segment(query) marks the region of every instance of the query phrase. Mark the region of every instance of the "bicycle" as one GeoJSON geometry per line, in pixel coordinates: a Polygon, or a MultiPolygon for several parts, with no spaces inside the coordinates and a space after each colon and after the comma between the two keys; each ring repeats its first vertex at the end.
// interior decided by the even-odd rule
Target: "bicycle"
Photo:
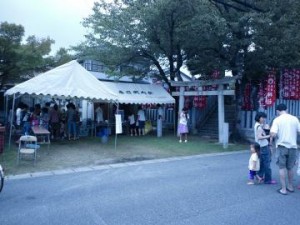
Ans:
{"type": "Polygon", "coordinates": [[[0,164],[0,193],[2,191],[4,184],[4,172],[2,167],[0,164]]]}

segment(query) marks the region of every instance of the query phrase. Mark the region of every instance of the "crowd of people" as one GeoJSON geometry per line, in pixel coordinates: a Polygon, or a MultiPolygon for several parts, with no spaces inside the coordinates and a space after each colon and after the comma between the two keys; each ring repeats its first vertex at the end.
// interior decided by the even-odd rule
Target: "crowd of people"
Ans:
{"type": "MultiPolygon", "coordinates": [[[[131,136],[144,136],[146,133],[147,124],[146,123],[146,115],[144,110],[142,106],[139,106],[136,115],[132,109],[128,117],[130,133],[131,136]]],[[[164,112],[163,107],[159,104],[156,105],[157,109],[157,118],[156,116],[157,124],[157,137],[161,137],[162,135],[162,122],[164,119],[164,112]]]]}
{"type": "Polygon", "coordinates": [[[17,130],[21,130],[22,135],[31,134],[31,126],[37,126],[42,127],[48,130],[51,134],[51,139],[55,140],[64,139],[68,138],[68,140],[77,140],[79,136],[78,133],[78,127],[80,120],[79,113],[74,103],[71,102],[66,105],[66,109],[64,108],[60,109],[56,103],[46,103],[42,108],[41,104],[36,104],[30,107],[26,104],[21,101],[18,106],[14,115],[14,121],[17,130]]]}
{"type": "MultiPolygon", "coordinates": [[[[294,168],[299,160],[297,150],[297,135],[300,134],[300,123],[298,118],[288,113],[286,104],[280,104],[276,106],[277,117],[271,122],[271,128],[265,124],[266,114],[262,112],[258,112],[255,118],[254,132],[255,142],[250,145],[251,156],[250,156],[248,168],[249,168],[249,180],[247,184],[251,185],[257,183],[274,184],[278,183],[272,179],[272,172],[270,164],[273,154],[276,154],[276,163],[279,168],[279,175],[281,188],[276,191],[280,194],[283,195],[294,192],[293,178],[294,176],[294,168]]],[[[300,189],[300,185],[296,188],[300,189]]]]}
{"type": "Polygon", "coordinates": [[[131,112],[128,118],[129,122],[130,130],[130,135],[133,136],[141,136],[145,135],[145,123],[146,119],[145,112],[142,107],[143,106],[139,106],[138,109],[137,115],[136,116],[134,112],[131,112]]]}

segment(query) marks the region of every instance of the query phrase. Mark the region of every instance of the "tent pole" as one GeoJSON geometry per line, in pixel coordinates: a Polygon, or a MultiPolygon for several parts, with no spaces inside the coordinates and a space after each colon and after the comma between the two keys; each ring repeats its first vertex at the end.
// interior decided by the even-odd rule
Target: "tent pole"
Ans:
{"type": "MultiPolygon", "coordinates": [[[[115,130],[115,152],[117,149],[117,137],[118,135],[116,131],[116,127],[115,130]]],[[[117,103],[116,115],[117,114],[119,113],[119,103],[117,103]]],[[[115,125],[116,123],[116,117],[115,119],[115,125]]]]}
{"type": "Polygon", "coordinates": [[[8,122],[9,118],[8,114],[9,116],[8,112],[9,114],[8,109],[8,96],[9,95],[5,96],[5,118],[4,116],[5,120],[4,118],[5,124],[6,125],[9,121],[8,122]]]}
{"type": "Polygon", "coordinates": [[[177,134],[176,125],[176,117],[175,119],[176,115],[176,102],[174,105],[173,115],[174,121],[173,119],[174,131],[174,136],[178,135],[177,134]]]}
{"type": "Polygon", "coordinates": [[[10,120],[10,126],[9,141],[9,150],[11,147],[11,142],[12,130],[12,126],[14,114],[15,102],[15,95],[14,93],[13,97],[12,112],[10,120]]]}

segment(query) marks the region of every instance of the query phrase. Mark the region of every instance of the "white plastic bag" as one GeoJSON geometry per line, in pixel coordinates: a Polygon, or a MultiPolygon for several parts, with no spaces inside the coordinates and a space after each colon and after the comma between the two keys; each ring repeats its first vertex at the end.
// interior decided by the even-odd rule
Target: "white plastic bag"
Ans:
{"type": "Polygon", "coordinates": [[[299,153],[298,164],[297,171],[297,175],[300,176],[300,155],[299,153]]]}

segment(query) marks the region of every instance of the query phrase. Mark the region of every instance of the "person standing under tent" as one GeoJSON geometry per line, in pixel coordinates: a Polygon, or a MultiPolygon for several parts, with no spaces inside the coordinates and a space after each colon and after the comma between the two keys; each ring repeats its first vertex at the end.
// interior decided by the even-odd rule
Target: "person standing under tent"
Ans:
{"type": "Polygon", "coordinates": [[[162,135],[162,123],[164,116],[163,117],[164,112],[163,114],[163,109],[161,105],[159,104],[157,104],[158,109],[157,110],[157,137],[161,137],[162,135]]]}
{"type": "Polygon", "coordinates": [[[56,104],[54,104],[53,108],[51,108],[49,115],[49,120],[51,127],[51,132],[52,138],[56,139],[59,138],[60,134],[60,113],[58,109],[58,105],[56,104]]]}
{"type": "Polygon", "coordinates": [[[136,125],[135,116],[136,115],[132,112],[128,118],[129,121],[130,131],[131,136],[137,136],[136,125]]]}
{"type": "Polygon", "coordinates": [[[28,106],[29,105],[25,104],[22,106],[24,107],[22,111],[23,116],[22,117],[23,132],[22,133],[26,135],[29,135],[30,134],[31,126],[30,121],[31,117],[31,113],[28,108],[28,106]]]}
{"type": "Polygon", "coordinates": [[[146,119],[144,109],[143,111],[142,106],[139,106],[138,109],[137,118],[138,116],[137,120],[138,120],[139,135],[142,136],[140,135],[145,135],[145,123],[146,119]]]}
{"type": "Polygon", "coordinates": [[[40,126],[44,127],[45,129],[49,130],[49,112],[47,107],[43,107],[42,110],[40,118],[40,126]]]}
{"type": "Polygon", "coordinates": [[[95,111],[96,115],[96,119],[97,123],[100,123],[104,121],[103,116],[103,109],[102,109],[100,104],[99,104],[95,111]]]}
{"type": "Polygon", "coordinates": [[[73,133],[73,139],[76,140],[76,133],[77,135],[76,126],[76,116],[75,105],[73,103],[69,103],[67,106],[67,113],[66,111],[67,119],[68,135],[68,139],[71,140],[71,136],[73,133]]]}
{"type": "Polygon", "coordinates": [[[16,110],[16,128],[19,129],[21,128],[22,114],[23,104],[21,101],[18,105],[18,106],[16,110]]]}

